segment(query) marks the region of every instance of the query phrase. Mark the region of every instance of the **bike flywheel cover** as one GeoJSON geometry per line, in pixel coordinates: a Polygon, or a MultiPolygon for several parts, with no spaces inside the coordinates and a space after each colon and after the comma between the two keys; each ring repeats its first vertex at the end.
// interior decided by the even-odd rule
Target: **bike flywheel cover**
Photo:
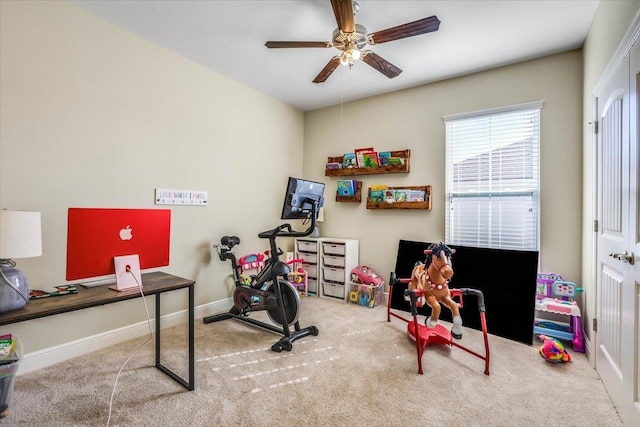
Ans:
{"type": "Polygon", "coordinates": [[[241,309],[248,308],[251,304],[251,293],[245,288],[241,287],[237,287],[234,291],[233,298],[235,306],[241,309]]]}
{"type": "MultiPolygon", "coordinates": [[[[298,291],[287,281],[280,281],[280,286],[285,312],[285,319],[282,319],[281,308],[277,307],[268,310],[267,313],[272,322],[279,325],[284,325],[286,320],[286,325],[292,325],[298,321],[300,307],[301,303],[298,291]]],[[[272,283],[267,290],[275,294],[275,285],[272,283]]]]}

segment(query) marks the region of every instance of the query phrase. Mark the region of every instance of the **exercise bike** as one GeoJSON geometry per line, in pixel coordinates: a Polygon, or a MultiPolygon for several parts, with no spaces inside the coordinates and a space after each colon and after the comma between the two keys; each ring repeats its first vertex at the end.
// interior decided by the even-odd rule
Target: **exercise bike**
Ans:
{"type": "Polygon", "coordinates": [[[227,312],[205,317],[203,320],[205,324],[232,318],[283,335],[283,337],[270,348],[275,352],[290,351],[294,341],[309,335],[318,336],[318,329],[314,325],[301,329],[298,321],[301,303],[299,294],[295,287],[286,279],[290,270],[286,263],[279,259],[283,253],[277,246],[276,237],[304,237],[310,235],[316,227],[316,220],[317,202],[313,202],[310,225],[306,231],[294,231],[288,222],[270,230],[262,232],[257,237],[269,239],[271,257],[266,260],[264,268],[252,277],[249,284],[245,283],[241,277],[240,270],[233,248],[241,242],[237,236],[225,236],[221,238],[221,245],[213,245],[221,261],[230,260],[232,265],[233,279],[236,286],[233,295],[233,307],[227,312]],[[253,311],[266,311],[270,319],[276,326],[248,317],[253,311]],[[290,330],[291,325],[294,330],[290,330]]]}

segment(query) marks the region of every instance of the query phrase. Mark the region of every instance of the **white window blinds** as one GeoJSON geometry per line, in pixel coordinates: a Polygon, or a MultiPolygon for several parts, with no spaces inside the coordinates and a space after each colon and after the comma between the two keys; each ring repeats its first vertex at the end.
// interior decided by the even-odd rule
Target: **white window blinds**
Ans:
{"type": "Polygon", "coordinates": [[[446,240],[449,244],[503,249],[538,250],[539,198],[539,160],[540,112],[542,105],[541,101],[488,111],[445,117],[446,133],[446,199],[447,204],[446,221],[446,240]]]}

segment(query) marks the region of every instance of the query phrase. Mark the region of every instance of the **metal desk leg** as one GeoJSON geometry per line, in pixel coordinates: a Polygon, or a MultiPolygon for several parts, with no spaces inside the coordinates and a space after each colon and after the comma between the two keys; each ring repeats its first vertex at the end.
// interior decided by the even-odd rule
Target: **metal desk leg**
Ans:
{"type": "Polygon", "coordinates": [[[189,348],[189,380],[188,382],[183,379],[163,365],[161,363],[161,306],[160,301],[161,293],[156,294],[155,306],[156,312],[156,335],[155,358],[155,365],[159,370],[163,372],[190,391],[194,390],[195,386],[195,352],[194,313],[194,285],[188,287],[189,296],[188,311],[189,322],[188,326],[189,330],[188,334],[189,348]]]}

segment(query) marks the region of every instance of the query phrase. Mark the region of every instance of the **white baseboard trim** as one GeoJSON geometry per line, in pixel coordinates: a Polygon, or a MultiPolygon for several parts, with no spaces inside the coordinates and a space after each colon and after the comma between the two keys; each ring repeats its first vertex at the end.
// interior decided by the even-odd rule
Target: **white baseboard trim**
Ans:
{"type": "MultiPolygon", "coordinates": [[[[80,356],[135,338],[149,334],[149,322],[145,321],[73,341],[23,355],[16,376],[22,375],[80,356]]],[[[226,311],[232,306],[232,298],[228,298],[196,307],[194,311],[194,318],[198,319],[213,314],[226,311]]],[[[188,311],[187,309],[162,316],[162,329],[188,322],[188,311]]],[[[155,331],[155,320],[151,319],[151,328],[155,331]]]]}
{"type": "Polygon", "coordinates": [[[583,334],[584,343],[585,347],[585,353],[592,367],[595,368],[595,355],[593,351],[590,339],[585,335],[587,334],[583,334]]]}

